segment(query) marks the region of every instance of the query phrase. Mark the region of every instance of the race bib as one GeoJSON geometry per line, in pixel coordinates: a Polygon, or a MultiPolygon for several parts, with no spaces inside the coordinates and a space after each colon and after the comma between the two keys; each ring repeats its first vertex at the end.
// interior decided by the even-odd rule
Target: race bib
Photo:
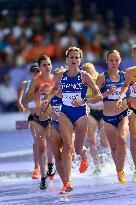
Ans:
{"type": "Polygon", "coordinates": [[[134,89],[131,85],[130,90],[130,96],[132,97],[136,97],[136,89],[134,89]]]}
{"type": "Polygon", "coordinates": [[[81,92],[77,93],[78,92],[74,93],[64,93],[62,94],[62,98],[63,104],[68,106],[72,106],[71,102],[76,99],[82,99],[81,96],[81,92]]]}
{"type": "MultiPolygon", "coordinates": [[[[112,94],[111,93],[108,97],[109,100],[118,100],[120,95],[121,89],[121,87],[117,87],[119,88],[116,88],[116,92],[112,94]]],[[[123,96],[126,97],[126,95],[123,96]]]]}
{"type": "Polygon", "coordinates": [[[59,115],[59,114],[61,110],[61,105],[57,105],[59,106],[53,106],[53,108],[52,108],[54,113],[57,115],[59,115]]]}
{"type": "Polygon", "coordinates": [[[127,114],[127,116],[129,116],[134,112],[130,109],[128,109],[127,114]]]}
{"type": "Polygon", "coordinates": [[[40,103],[41,103],[46,99],[44,97],[46,96],[44,94],[40,94],[40,103]]]}

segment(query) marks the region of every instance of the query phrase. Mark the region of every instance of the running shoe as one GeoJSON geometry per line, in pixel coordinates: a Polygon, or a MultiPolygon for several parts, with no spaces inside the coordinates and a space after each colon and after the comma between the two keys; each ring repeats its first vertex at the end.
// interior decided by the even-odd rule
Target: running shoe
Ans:
{"type": "Polygon", "coordinates": [[[87,170],[88,166],[88,158],[87,158],[83,160],[82,159],[80,164],[79,171],[81,173],[83,173],[87,170]]]}
{"type": "Polygon", "coordinates": [[[32,179],[39,179],[40,177],[40,168],[38,167],[39,168],[35,168],[32,175],[32,179]]]}
{"type": "Polygon", "coordinates": [[[63,187],[60,191],[59,193],[61,194],[65,194],[69,192],[73,191],[73,187],[71,182],[69,181],[65,183],[63,187]]]}
{"type": "Polygon", "coordinates": [[[48,168],[47,175],[49,178],[50,179],[51,178],[52,180],[56,172],[56,169],[54,163],[48,163],[48,168]]]}
{"type": "Polygon", "coordinates": [[[48,186],[46,181],[46,177],[42,177],[44,178],[41,178],[40,186],[38,187],[42,190],[45,190],[48,186]]]}
{"type": "Polygon", "coordinates": [[[117,172],[117,176],[118,176],[119,183],[123,184],[127,184],[127,181],[124,171],[119,171],[121,172],[117,172]]]}
{"type": "Polygon", "coordinates": [[[136,170],[135,168],[132,179],[135,183],[136,181],[136,170]]]}

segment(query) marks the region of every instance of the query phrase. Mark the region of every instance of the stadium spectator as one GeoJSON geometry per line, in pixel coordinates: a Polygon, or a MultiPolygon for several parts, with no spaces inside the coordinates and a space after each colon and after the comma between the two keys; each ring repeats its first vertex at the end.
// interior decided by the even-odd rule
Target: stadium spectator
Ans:
{"type": "Polygon", "coordinates": [[[4,74],[2,79],[2,83],[0,85],[0,102],[3,108],[3,111],[6,112],[11,112],[18,111],[17,100],[17,92],[13,85],[10,84],[10,80],[8,74],[4,74]]]}
{"type": "MultiPolygon", "coordinates": [[[[45,38],[44,40],[44,36],[40,34],[38,34],[34,36],[34,44],[26,53],[24,57],[25,63],[30,63],[32,61],[36,60],[38,57],[39,56],[45,53],[49,56],[52,57],[53,57],[54,53],[54,47],[52,43],[51,43],[47,41],[44,45],[44,41],[46,41],[46,40],[45,38]]],[[[45,37],[46,39],[46,35],[45,37]]]]}
{"type": "MultiPolygon", "coordinates": [[[[28,64],[34,62],[40,54],[46,54],[50,56],[53,64],[57,65],[57,66],[64,63],[64,51],[70,46],[76,46],[81,48],[84,54],[82,63],[89,62],[99,65],[98,70],[102,72],[105,68],[104,55],[107,51],[115,49],[121,52],[122,62],[130,57],[130,51],[131,45],[135,44],[136,40],[136,30],[132,23],[131,19],[126,16],[123,16],[119,19],[115,11],[106,9],[101,11],[93,1],[84,1],[80,0],[64,1],[57,2],[57,7],[54,1],[41,1],[37,2],[36,0],[30,1],[25,0],[19,3],[19,9],[17,5],[18,0],[14,0],[14,4],[9,1],[2,1],[3,7],[0,7],[0,81],[2,75],[10,71],[10,73],[17,68],[24,71],[25,79],[27,78],[25,70],[27,69],[28,64]],[[7,8],[3,10],[2,8],[7,8]]],[[[19,83],[23,80],[20,74],[17,80],[19,83]]],[[[131,64],[127,63],[123,68],[133,65],[131,61],[131,64]]]]}

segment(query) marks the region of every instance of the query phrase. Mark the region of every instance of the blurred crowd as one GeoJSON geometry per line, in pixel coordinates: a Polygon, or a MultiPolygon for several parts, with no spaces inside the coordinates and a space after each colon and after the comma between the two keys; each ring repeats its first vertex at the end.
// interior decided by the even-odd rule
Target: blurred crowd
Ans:
{"type": "Polygon", "coordinates": [[[105,11],[105,13],[100,13],[95,5],[90,3],[87,8],[83,8],[78,4],[73,5],[73,8],[71,8],[71,13],[67,14],[58,11],[58,14],[53,10],[46,8],[38,8],[38,6],[28,11],[19,9],[15,13],[8,10],[2,10],[0,16],[0,67],[16,65],[20,66],[27,63],[31,62],[36,59],[38,55],[42,53],[46,53],[54,60],[60,60],[65,57],[64,53],[67,48],[72,45],[79,46],[83,51],[85,60],[94,62],[100,60],[103,56],[105,50],[116,49],[120,51],[123,57],[130,56],[130,44],[136,41],[136,28],[131,27],[131,23],[129,17],[123,17],[119,25],[114,17],[114,13],[111,11],[105,11]]]}
{"type": "MultiPolygon", "coordinates": [[[[15,11],[6,9],[1,10],[0,16],[0,72],[2,73],[0,89],[0,104],[3,104],[1,94],[4,90],[3,85],[3,81],[5,81],[5,72],[1,71],[2,70],[8,70],[15,67],[22,67],[30,63],[35,62],[38,56],[43,53],[49,55],[53,61],[63,61],[65,57],[65,50],[70,46],[75,46],[80,47],[83,51],[83,62],[93,62],[91,63],[103,62],[106,50],[117,49],[121,54],[122,58],[129,58],[131,54],[131,45],[136,42],[136,28],[132,27],[129,17],[122,17],[120,22],[115,19],[113,11],[109,10],[104,12],[100,12],[95,4],[90,2],[84,7],[76,1],[76,3],[65,13],[67,4],[63,4],[60,9],[51,9],[47,7],[38,7],[38,4],[30,9],[21,9],[21,7],[15,11]]],[[[6,107],[2,106],[4,110],[11,111],[6,107]]],[[[13,101],[15,101],[15,94],[14,97],[13,101]]],[[[16,109],[13,105],[13,110],[16,109]]]]}

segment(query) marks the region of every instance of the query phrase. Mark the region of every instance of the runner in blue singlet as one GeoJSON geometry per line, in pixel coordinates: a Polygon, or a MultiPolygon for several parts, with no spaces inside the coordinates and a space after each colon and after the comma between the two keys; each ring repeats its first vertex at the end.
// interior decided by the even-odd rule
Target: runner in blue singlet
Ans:
{"type": "Polygon", "coordinates": [[[127,107],[126,96],[124,96],[121,107],[117,107],[117,102],[119,98],[121,90],[121,87],[124,83],[124,73],[118,69],[121,61],[121,58],[119,52],[115,50],[112,51],[107,52],[106,62],[108,66],[108,67],[107,71],[99,75],[97,80],[97,84],[101,90],[103,94],[104,100],[104,116],[103,118],[107,136],[111,149],[112,156],[115,164],[117,173],[118,179],[121,184],[126,184],[127,182],[124,171],[124,167],[126,152],[126,143],[125,145],[127,135],[128,133],[128,126],[127,107]]]}

